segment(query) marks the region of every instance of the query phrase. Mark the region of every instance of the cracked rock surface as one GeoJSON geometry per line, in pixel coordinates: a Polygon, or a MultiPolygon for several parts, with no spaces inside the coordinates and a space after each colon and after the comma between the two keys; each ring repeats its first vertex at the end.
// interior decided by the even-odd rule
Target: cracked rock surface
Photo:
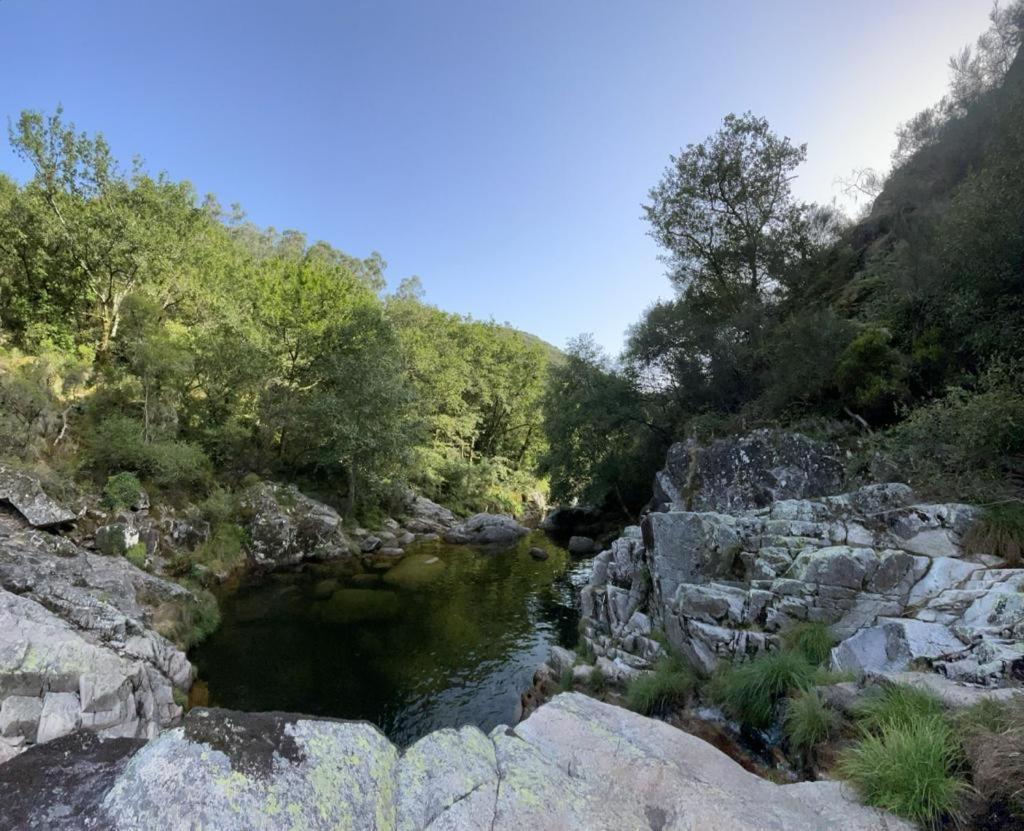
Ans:
{"type": "Polygon", "coordinates": [[[473,727],[439,730],[401,752],[372,725],[277,713],[251,714],[211,709],[190,711],[182,726],[168,730],[146,745],[89,741],[69,755],[58,742],[38,747],[0,768],[0,801],[10,828],[141,830],[215,828],[219,831],[289,829],[482,829],[579,829],[612,831],[721,828],[736,831],[845,828],[854,831],[903,831],[910,826],[882,812],[853,803],[834,782],[780,786],[756,777],[706,742],[667,725],[576,693],[558,695],[513,730],[499,726],[488,736],[473,727]],[[41,804],[39,790],[60,775],[63,783],[41,804]]]}

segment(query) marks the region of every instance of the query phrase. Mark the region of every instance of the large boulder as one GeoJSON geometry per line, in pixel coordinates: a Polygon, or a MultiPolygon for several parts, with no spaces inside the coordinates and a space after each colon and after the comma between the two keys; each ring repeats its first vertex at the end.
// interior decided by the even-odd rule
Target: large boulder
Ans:
{"type": "Polygon", "coordinates": [[[305,560],[331,560],[355,557],[357,550],[349,541],[343,529],[342,517],[330,506],[307,497],[292,486],[264,482],[247,490],[243,500],[243,509],[247,517],[246,528],[249,539],[248,551],[253,565],[262,569],[270,569],[297,564],[305,560]]]}
{"type": "Polygon", "coordinates": [[[443,534],[445,541],[454,544],[495,545],[509,545],[514,543],[521,537],[529,533],[529,529],[523,526],[511,517],[504,515],[480,513],[455,526],[443,534]]]}
{"type": "Polygon", "coordinates": [[[72,521],[76,518],[75,514],[48,496],[44,491],[37,477],[0,465],[0,502],[8,503],[23,516],[26,521],[35,527],[42,528],[61,525],[72,521]]]}
{"type": "Polygon", "coordinates": [[[764,429],[743,436],[720,439],[703,448],[692,440],[672,445],[668,453],[665,468],[655,476],[653,505],[656,510],[676,510],[728,512],[765,507],[777,500],[819,497],[841,492],[844,479],[844,468],[840,451],[834,444],[813,440],[797,433],[764,429]]]}
{"type": "Polygon", "coordinates": [[[458,520],[450,510],[427,498],[409,491],[406,498],[405,510],[406,518],[404,525],[409,531],[419,534],[442,533],[456,524],[458,520]]]}
{"type": "Polygon", "coordinates": [[[505,830],[728,828],[732,831],[823,831],[839,827],[856,831],[909,831],[909,826],[894,817],[856,803],[831,782],[782,787],[751,774],[710,744],[664,723],[569,692],[544,705],[514,729],[499,727],[487,735],[473,727],[436,731],[400,753],[373,725],[273,713],[247,714],[216,710],[192,710],[181,725],[146,745],[80,743],[71,758],[40,746],[0,769],[0,802],[12,827],[60,830],[99,827],[117,831],[211,827],[221,831],[349,828],[410,831],[505,830]]]}

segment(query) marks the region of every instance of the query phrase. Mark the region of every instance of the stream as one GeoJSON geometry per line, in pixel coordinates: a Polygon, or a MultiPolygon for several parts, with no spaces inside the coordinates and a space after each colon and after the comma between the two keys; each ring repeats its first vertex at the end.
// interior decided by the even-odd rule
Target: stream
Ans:
{"type": "Polygon", "coordinates": [[[246,577],[220,591],[222,626],[189,655],[199,672],[192,703],[252,711],[284,711],[374,722],[398,745],[405,745],[438,728],[474,724],[484,730],[513,722],[520,693],[530,686],[535,667],[546,659],[551,643],[570,647],[577,641],[578,593],[590,574],[590,560],[577,560],[541,533],[532,533],[514,548],[498,552],[437,542],[412,545],[401,562],[384,573],[349,576],[340,565],[309,564],[299,570],[246,577]],[[545,549],[549,559],[537,561],[527,553],[532,546],[545,549]]]}

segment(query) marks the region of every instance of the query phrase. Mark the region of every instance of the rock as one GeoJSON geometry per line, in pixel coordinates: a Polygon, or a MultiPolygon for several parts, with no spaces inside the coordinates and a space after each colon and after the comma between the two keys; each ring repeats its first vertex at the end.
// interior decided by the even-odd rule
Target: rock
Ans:
{"type": "Polygon", "coordinates": [[[37,736],[37,743],[44,743],[69,734],[75,731],[81,725],[81,707],[78,697],[72,693],[65,693],[49,692],[43,698],[37,736]]]}
{"type": "Polygon", "coordinates": [[[529,533],[528,529],[509,516],[484,513],[480,513],[453,527],[443,535],[444,540],[453,544],[463,544],[486,545],[490,544],[507,545],[514,543],[521,537],[529,533]]]}
{"type": "Polygon", "coordinates": [[[557,677],[564,672],[573,668],[577,660],[577,656],[575,652],[553,644],[549,652],[548,663],[557,677]]]}
{"type": "Polygon", "coordinates": [[[666,600],[671,599],[679,586],[684,583],[701,582],[709,578],[728,575],[742,546],[734,518],[722,514],[674,512],[649,514],[644,520],[641,527],[654,583],[660,597],[666,600]]]}
{"type": "Polygon", "coordinates": [[[967,647],[945,626],[904,618],[881,618],[877,625],[863,629],[834,648],[832,652],[832,664],[836,669],[875,673],[884,672],[896,672],[908,669],[914,661],[935,660],[964,652],[967,647]]]}
{"type": "Polygon", "coordinates": [[[593,506],[562,506],[554,509],[546,514],[539,524],[540,529],[554,534],[569,535],[578,534],[592,537],[600,529],[602,525],[600,512],[593,506]]]}
{"type": "Polygon", "coordinates": [[[458,520],[450,510],[424,497],[409,492],[406,497],[405,512],[407,518],[404,525],[407,530],[415,534],[442,533],[456,524],[458,520]]]}
{"type": "Polygon", "coordinates": [[[720,439],[703,448],[692,441],[673,445],[669,450],[665,468],[657,474],[655,484],[655,510],[681,510],[725,512],[764,507],[777,500],[819,497],[840,492],[844,477],[844,468],[838,448],[833,444],[815,441],[797,433],[763,429],[754,431],[746,436],[720,439]]]}
{"type": "Polygon", "coordinates": [[[382,547],[382,541],[379,537],[372,535],[368,535],[362,539],[359,545],[360,551],[364,553],[371,553],[382,547]]]}
{"type": "Polygon", "coordinates": [[[0,736],[7,737],[22,736],[27,743],[35,743],[39,722],[42,712],[42,701],[39,697],[25,696],[8,696],[0,707],[0,736]]]}
{"type": "Polygon", "coordinates": [[[383,575],[383,582],[406,588],[418,588],[428,585],[441,577],[445,570],[445,564],[438,557],[425,554],[418,554],[406,557],[383,575]]]}
{"type": "Polygon", "coordinates": [[[72,512],[49,497],[42,488],[38,479],[32,475],[14,470],[6,466],[0,465],[0,502],[6,502],[15,508],[28,523],[37,528],[47,528],[71,522],[77,517],[72,512]]]}
{"type": "Polygon", "coordinates": [[[542,561],[549,559],[549,554],[545,549],[537,547],[533,547],[529,549],[528,553],[533,559],[542,561]]]}
{"type": "Polygon", "coordinates": [[[907,671],[886,673],[876,676],[889,683],[910,685],[926,690],[937,698],[947,707],[954,710],[968,708],[984,700],[1007,702],[1017,699],[1024,705],[1024,688],[993,688],[960,683],[932,672],[907,671]]]}
{"type": "Polygon", "coordinates": [[[243,497],[243,506],[249,518],[246,527],[249,537],[248,551],[253,564],[259,568],[270,569],[295,564],[307,560],[329,560],[349,558],[353,555],[352,547],[343,530],[341,516],[331,507],[305,496],[293,487],[270,483],[262,483],[249,489],[243,497]]]}
{"type": "Polygon", "coordinates": [[[579,555],[592,553],[596,547],[594,540],[589,537],[583,536],[572,536],[569,541],[567,547],[570,554],[579,555]]]}
{"type": "Polygon", "coordinates": [[[472,727],[434,731],[401,753],[372,725],[275,713],[251,714],[193,708],[182,726],[166,731],[149,744],[82,741],[76,735],[31,749],[0,768],[0,794],[7,818],[20,828],[72,829],[97,827],[118,831],[203,827],[220,831],[351,828],[450,831],[454,830],[716,828],[732,831],[832,831],[909,831],[908,825],[886,813],[854,803],[832,783],[782,787],[753,775],[704,740],[666,724],[575,693],[566,693],[541,706],[513,730],[499,726],[489,736],[472,727]]]}

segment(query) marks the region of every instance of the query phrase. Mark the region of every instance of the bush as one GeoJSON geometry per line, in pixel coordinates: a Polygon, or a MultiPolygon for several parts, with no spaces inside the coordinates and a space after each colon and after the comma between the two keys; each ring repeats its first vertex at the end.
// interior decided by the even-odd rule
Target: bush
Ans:
{"type": "Polygon", "coordinates": [[[957,819],[961,812],[961,801],[968,789],[967,784],[956,772],[960,757],[958,744],[949,725],[943,718],[935,716],[917,716],[905,721],[888,721],[875,733],[866,732],[856,744],[841,755],[838,768],[841,775],[850,781],[865,802],[926,826],[933,826],[947,818],[957,819]]]}
{"type": "Polygon", "coordinates": [[[663,657],[655,665],[652,671],[635,677],[629,682],[626,692],[626,704],[631,710],[646,715],[664,714],[673,708],[683,706],[696,685],[697,679],[692,670],[675,657],[663,657]]]}
{"type": "Polygon", "coordinates": [[[957,716],[955,724],[961,736],[965,755],[970,767],[972,784],[976,792],[986,803],[985,810],[990,815],[1008,814],[1024,822],[1024,701],[1019,696],[1012,701],[1001,702],[985,699],[957,716]]]}
{"type": "Polygon", "coordinates": [[[876,731],[888,726],[906,727],[915,721],[922,719],[943,717],[944,709],[940,701],[927,691],[906,684],[877,686],[868,691],[855,705],[854,714],[859,724],[866,730],[876,731]]]}
{"type": "Polygon", "coordinates": [[[136,475],[131,472],[122,472],[108,477],[103,490],[103,502],[108,509],[113,510],[133,507],[138,501],[143,488],[136,475]]]}
{"type": "Polygon", "coordinates": [[[140,542],[131,546],[126,550],[124,555],[126,559],[138,568],[145,570],[146,564],[147,552],[145,543],[140,542]]]}
{"type": "Polygon", "coordinates": [[[787,651],[778,651],[763,654],[749,662],[731,666],[716,679],[711,690],[728,714],[743,724],[755,728],[767,728],[774,719],[777,704],[781,699],[794,692],[808,689],[816,684],[816,668],[800,653],[787,651]]]}
{"type": "Polygon", "coordinates": [[[237,525],[220,525],[207,540],[186,556],[190,566],[201,565],[218,575],[229,574],[240,566],[245,559],[244,548],[246,537],[244,530],[237,525]]]}
{"type": "Polygon", "coordinates": [[[221,620],[220,610],[216,599],[209,591],[202,589],[194,589],[195,601],[189,606],[185,620],[185,626],[180,639],[186,650],[204,640],[219,627],[221,620]]]}
{"type": "Polygon", "coordinates": [[[791,747],[800,752],[806,754],[836,731],[840,724],[840,715],[827,706],[814,690],[806,690],[798,693],[789,698],[786,704],[784,720],[784,733],[791,747]]]}
{"type": "Polygon", "coordinates": [[[1013,568],[1022,565],[1022,552],[1024,552],[1024,504],[1017,502],[1009,502],[988,507],[983,510],[982,514],[972,525],[963,539],[964,546],[970,553],[993,554],[1002,558],[1013,568]]]}
{"type": "Polygon", "coordinates": [[[781,634],[781,638],[784,646],[787,650],[796,652],[804,657],[807,661],[816,666],[823,666],[829,659],[834,639],[827,626],[821,623],[806,622],[796,624],[781,634]]]}

